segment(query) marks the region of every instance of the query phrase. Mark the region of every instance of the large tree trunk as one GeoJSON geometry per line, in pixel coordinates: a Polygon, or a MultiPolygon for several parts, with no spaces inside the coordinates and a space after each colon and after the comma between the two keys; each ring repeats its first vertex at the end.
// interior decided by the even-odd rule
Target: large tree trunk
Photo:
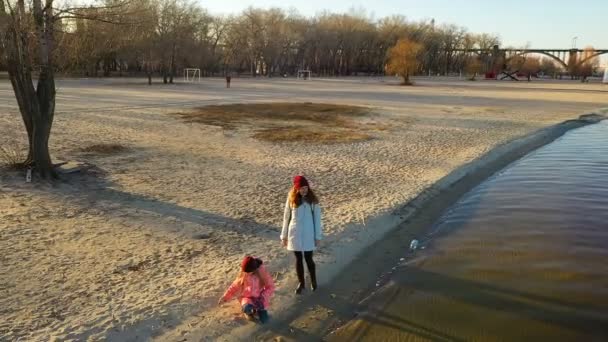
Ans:
{"type": "MultiPolygon", "coordinates": [[[[36,89],[32,81],[32,68],[29,55],[31,44],[28,40],[28,32],[22,28],[26,26],[22,21],[26,16],[24,1],[19,0],[17,4],[17,16],[11,16],[5,35],[1,37],[5,45],[9,75],[28,136],[29,144],[28,159],[23,163],[27,166],[33,166],[42,178],[55,178],[56,174],[53,169],[48,144],[54,116],[55,106],[55,86],[51,55],[53,40],[53,25],[52,0],[46,0],[47,4],[43,8],[40,0],[34,0],[32,10],[35,27],[34,35],[37,41],[38,62],[40,70],[36,89]]],[[[6,15],[4,11],[4,4],[0,1],[0,14],[6,15]]]]}
{"type": "MultiPolygon", "coordinates": [[[[27,158],[24,162],[25,167],[32,164],[34,159],[33,154],[33,114],[32,116],[34,104],[29,99],[35,99],[35,93],[31,78],[31,74],[20,72],[17,63],[13,63],[10,54],[8,60],[8,69],[9,75],[20,111],[28,136],[28,145],[29,145],[27,158]]],[[[8,53],[12,52],[10,46],[8,53]]]]}
{"type": "Polygon", "coordinates": [[[38,100],[38,111],[33,111],[33,146],[34,164],[39,173],[42,178],[52,177],[55,178],[56,174],[53,169],[48,145],[55,111],[55,100],[56,92],[52,56],[52,52],[54,41],[54,22],[52,0],[46,0],[46,4],[43,8],[40,0],[33,0],[34,19],[36,23],[36,36],[38,43],[40,70],[36,92],[38,100]]]}

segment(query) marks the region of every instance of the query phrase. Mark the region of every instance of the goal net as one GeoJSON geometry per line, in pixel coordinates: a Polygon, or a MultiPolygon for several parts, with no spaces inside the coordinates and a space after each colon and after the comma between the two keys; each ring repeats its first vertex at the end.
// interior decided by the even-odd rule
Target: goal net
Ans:
{"type": "Polygon", "coordinates": [[[311,71],[309,70],[298,70],[297,75],[297,77],[298,79],[309,80],[311,79],[311,71]]]}
{"type": "Polygon", "coordinates": [[[184,81],[187,82],[200,82],[200,69],[198,68],[185,68],[184,71],[184,81]]]}

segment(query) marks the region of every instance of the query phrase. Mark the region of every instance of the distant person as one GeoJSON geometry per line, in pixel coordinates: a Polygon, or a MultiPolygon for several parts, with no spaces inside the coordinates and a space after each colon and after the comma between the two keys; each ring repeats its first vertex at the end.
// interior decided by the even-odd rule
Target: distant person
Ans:
{"type": "Polygon", "coordinates": [[[230,88],[231,80],[231,76],[232,75],[228,74],[226,76],[226,87],[229,88],[230,88]]]}
{"type": "Polygon", "coordinates": [[[224,294],[219,300],[218,305],[228,301],[237,296],[243,312],[249,320],[253,320],[257,317],[262,324],[268,322],[268,309],[270,301],[275,289],[273,279],[263,265],[263,260],[250,256],[246,256],[242,261],[240,274],[233,282],[224,294]]]}
{"type": "Polygon", "coordinates": [[[293,180],[293,186],[288,195],[284,211],[284,218],[280,237],[282,245],[290,251],[294,252],[296,264],[296,271],[299,283],[295,291],[296,294],[301,294],[305,287],[305,279],[304,274],[303,259],[305,259],[309,272],[311,284],[311,288],[314,292],[317,288],[317,281],[315,264],[313,258],[313,252],[319,245],[323,235],[323,230],[321,216],[321,209],[318,199],[310,187],[306,178],[302,176],[296,176],[293,180]]]}

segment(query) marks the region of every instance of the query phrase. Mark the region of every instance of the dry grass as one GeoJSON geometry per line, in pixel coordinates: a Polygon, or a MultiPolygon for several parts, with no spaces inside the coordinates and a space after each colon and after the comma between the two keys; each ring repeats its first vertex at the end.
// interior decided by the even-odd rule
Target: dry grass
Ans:
{"type": "Polygon", "coordinates": [[[309,128],[287,127],[283,128],[269,129],[262,130],[254,134],[254,138],[261,140],[272,142],[279,142],[294,141],[316,143],[322,143],[326,144],[331,143],[344,143],[362,141],[373,139],[371,135],[361,132],[353,130],[334,130],[330,131],[326,130],[317,130],[309,128]]]}
{"type": "Polygon", "coordinates": [[[253,138],[271,142],[294,142],[331,143],[362,141],[372,139],[371,135],[367,134],[365,130],[375,130],[370,124],[362,124],[359,120],[371,114],[370,109],[362,107],[330,104],[310,103],[259,103],[255,104],[241,104],[219,105],[201,107],[187,113],[179,113],[180,117],[186,121],[222,127],[226,129],[234,129],[245,126],[253,127],[256,131],[253,138]]]}
{"type": "Polygon", "coordinates": [[[126,151],[128,148],[123,145],[119,144],[94,144],[81,148],[80,151],[82,152],[94,154],[109,155],[118,153],[126,151]]]}
{"type": "Polygon", "coordinates": [[[6,169],[11,170],[19,170],[24,168],[24,163],[26,156],[24,152],[18,148],[11,146],[10,147],[0,146],[0,166],[6,169]]]}

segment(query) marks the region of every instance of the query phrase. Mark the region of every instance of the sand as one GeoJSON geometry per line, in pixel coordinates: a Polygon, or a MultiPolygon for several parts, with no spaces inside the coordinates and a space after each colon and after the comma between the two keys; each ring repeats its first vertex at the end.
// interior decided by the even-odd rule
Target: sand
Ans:
{"type": "MultiPolygon", "coordinates": [[[[23,175],[3,171],[0,177],[0,248],[2,252],[0,274],[0,339],[49,340],[138,340],[231,339],[230,331],[249,325],[239,318],[237,304],[216,308],[217,298],[237,273],[239,260],[248,252],[264,258],[280,285],[271,311],[276,315],[292,304],[292,276],[289,254],[280,248],[278,240],[283,202],[293,174],[306,173],[320,194],[325,211],[326,238],[317,258],[322,286],[361,250],[380,238],[406,216],[394,211],[443,177],[498,146],[546,127],[601,107],[608,103],[608,90],[602,85],[565,82],[527,83],[471,82],[419,80],[419,87],[398,87],[395,79],[316,79],[311,81],[234,79],[232,89],[225,89],[221,79],[209,79],[197,84],[147,87],[143,80],[59,80],[58,111],[51,141],[54,159],[82,161],[90,165],[87,172],[56,184],[25,184],[23,175]],[[267,101],[308,101],[370,106],[378,113],[374,120],[390,126],[391,130],[374,132],[375,140],[351,144],[317,145],[261,142],[252,138],[252,129],[227,130],[214,126],[185,123],[173,114],[199,105],[267,101]],[[127,145],[127,151],[106,155],[81,153],[80,148],[102,142],[127,145]]],[[[26,141],[9,83],[1,82],[0,93],[0,146],[26,141]]]]}

